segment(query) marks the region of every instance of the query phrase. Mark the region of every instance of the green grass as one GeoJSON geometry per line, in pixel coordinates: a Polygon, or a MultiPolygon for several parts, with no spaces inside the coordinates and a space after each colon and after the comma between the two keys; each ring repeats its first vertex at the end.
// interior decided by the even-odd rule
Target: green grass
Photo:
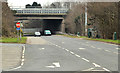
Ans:
{"type": "Polygon", "coordinates": [[[106,39],[97,39],[87,38],[88,40],[92,40],[105,42],[117,44],[120,44],[120,40],[116,40],[106,39]]]}
{"type": "Polygon", "coordinates": [[[19,41],[21,40],[17,41],[17,38],[10,38],[2,37],[2,39],[0,39],[0,42],[3,43],[18,43],[25,44],[27,39],[27,37],[22,37],[21,41],[19,41]]]}
{"type": "Polygon", "coordinates": [[[99,41],[104,42],[116,44],[120,44],[120,40],[116,40],[106,39],[101,39],[89,38],[85,36],[81,36],[77,37],[79,36],[66,35],[61,35],[64,36],[72,38],[83,38],[89,40],[99,41]]]}

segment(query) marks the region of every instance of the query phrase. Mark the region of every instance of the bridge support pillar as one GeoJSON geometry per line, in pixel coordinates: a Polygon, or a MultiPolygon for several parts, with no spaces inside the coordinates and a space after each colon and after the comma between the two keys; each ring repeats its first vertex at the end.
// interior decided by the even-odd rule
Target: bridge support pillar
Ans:
{"type": "Polygon", "coordinates": [[[65,22],[63,18],[61,26],[61,32],[65,33],[65,22]]]}

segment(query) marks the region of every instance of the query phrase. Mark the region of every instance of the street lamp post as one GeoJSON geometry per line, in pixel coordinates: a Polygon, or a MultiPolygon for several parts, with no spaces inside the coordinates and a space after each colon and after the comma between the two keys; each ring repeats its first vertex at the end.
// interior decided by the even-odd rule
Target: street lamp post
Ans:
{"type": "Polygon", "coordinates": [[[87,36],[87,1],[85,4],[85,36],[87,36]]]}

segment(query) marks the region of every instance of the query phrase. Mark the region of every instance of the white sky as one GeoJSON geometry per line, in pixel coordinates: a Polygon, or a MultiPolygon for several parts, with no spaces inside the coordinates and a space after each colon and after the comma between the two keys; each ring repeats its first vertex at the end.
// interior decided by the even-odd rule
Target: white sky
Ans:
{"type": "Polygon", "coordinates": [[[51,4],[51,3],[56,1],[57,2],[62,2],[60,1],[65,2],[67,1],[68,2],[76,2],[77,1],[84,2],[82,1],[86,2],[84,1],[89,2],[90,1],[90,2],[94,1],[92,2],[116,2],[120,1],[120,0],[12,0],[8,0],[8,5],[11,6],[25,6],[27,4],[32,4],[34,1],[41,4],[42,6],[45,5],[51,4]]]}
{"type": "Polygon", "coordinates": [[[11,6],[25,6],[27,4],[32,4],[34,1],[41,4],[42,6],[48,4],[52,3],[53,2],[57,0],[8,0],[8,5],[11,6]]]}

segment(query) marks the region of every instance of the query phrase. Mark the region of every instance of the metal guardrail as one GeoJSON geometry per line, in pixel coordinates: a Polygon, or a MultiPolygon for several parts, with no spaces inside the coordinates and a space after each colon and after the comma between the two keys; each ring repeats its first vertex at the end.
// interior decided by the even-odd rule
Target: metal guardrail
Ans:
{"type": "Polygon", "coordinates": [[[19,13],[24,13],[22,14],[26,13],[30,14],[28,13],[34,13],[32,14],[37,13],[42,14],[46,13],[51,14],[51,13],[55,13],[60,14],[69,12],[68,11],[68,9],[66,8],[16,8],[18,9],[15,8],[11,10],[16,10],[18,14],[19,13]]]}

